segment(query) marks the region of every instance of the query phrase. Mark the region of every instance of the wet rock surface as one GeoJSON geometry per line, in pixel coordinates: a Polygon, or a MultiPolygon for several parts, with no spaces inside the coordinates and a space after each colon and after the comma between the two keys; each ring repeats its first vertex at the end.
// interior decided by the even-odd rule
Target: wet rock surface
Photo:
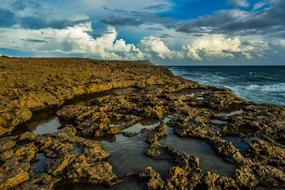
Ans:
{"type": "Polygon", "coordinates": [[[285,108],[271,105],[254,105],[236,97],[231,90],[211,87],[204,87],[194,82],[175,77],[166,68],[145,64],[137,64],[133,62],[115,61],[102,62],[86,59],[30,59],[0,58],[0,100],[0,189],[77,189],[125,189],[232,189],[285,188],[285,108]],[[36,111],[44,115],[37,118],[36,111]],[[220,171],[215,167],[220,164],[220,171]],[[223,172],[223,168],[230,170],[223,172]]]}

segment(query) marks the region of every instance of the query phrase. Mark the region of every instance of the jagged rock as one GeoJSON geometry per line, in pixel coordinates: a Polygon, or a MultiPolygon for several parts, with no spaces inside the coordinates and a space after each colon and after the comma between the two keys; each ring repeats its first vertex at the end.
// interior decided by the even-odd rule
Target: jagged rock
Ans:
{"type": "Polygon", "coordinates": [[[274,145],[263,140],[260,140],[253,144],[249,147],[249,151],[254,159],[262,162],[266,162],[276,166],[280,166],[284,168],[285,166],[285,148],[274,145]]]}
{"type": "Polygon", "coordinates": [[[258,177],[260,184],[265,187],[281,187],[285,188],[285,175],[284,171],[281,170],[272,166],[267,165],[263,165],[255,164],[253,165],[254,170],[258,177]]]}
{"type": "Polygon", "coordinates": [[[195,82],[176,77],[166,68],[147,64],[138,65],[132,62],[120,61],[98,61],[87,59],[14,59],[0,58],[1,75],[0,82],[0,151],[1,189],[10,188],[29,189],[53,189],[56,183],[74,182],[112,185],[118,180],[106,160],[110,154],[102,147],[98,141],[92,139],[121,133],[127,136],[138,135],[142,134],[150,145],[145,154],[154,158],[164,158],[170,155],[174,158],[177,165],[172,168],[167,179],[164,184],[159,180],[159,174],[149,169],[144,170],[145,176],[156,176],[150,180],[149,188],[180,189],[197,189],[201,188],[218,189],[255,188],[259,187],[272,188],[284,188],[284,173],[285,159],[284,152],[285,110],[283,106],[254,105],[236,97],[231,90],[211,87],[204,87],[195,82]],[[159,128],[143,130],[140,134],[126,133],[122,130],[144,120],[154,119],[162,121],[167,115],[172,118],[167,124],[180,137],[190,137],[203,138],[211,144],[219,156],[236,164],[238,168],[233,179],[208,172],[203,178],[197,158],[182,153],[176,150],[161,146],[159,140],[167,135],[167,126],[162,122],[159,128]],[[37,135],[30,132],[21,133],[19,128],[32,117],[32,111],[43,109],[49,113],[49,106],[54,106],[52,112],[59,108],[56,112],[62,123],[61,129],[53,134],[37,135]],[[250,145],[248,150],[242,154],[233,144],[222,139],[226,136],[234,136],[241,137],[250,145]],[[34,167],[38,161],[39,154],[44,155],[47,163],[47,170],[39,174],[33,171],[34,167]],[[226,123],[222,126],[217,126],[211,120],[220,119],[226,123]],[[241,113],[231,115],[231,112],[241,109],[241,113]],[[64,102],[68,105],[60,107],[64,102]]]}
{"type": "Polygon", "coordinates": [[[221,176],[217,174],[211,172],[207,172],[203,178],[202,183],[200,186],[206,189],[213,190],[230,190],[239,189],[235,182],[232,178],[224,177],[226,176],[221,176]]]}
{"type": "Polygon", "coordinates": [[[21,184],[21,186],[16,189],[23,190],[53,190],[55,186],[56,182],[56,180],[50,175],[44,174],[34,178],[32,178],[32,179],[21,184]]]}
{"type": "Polygon", "coordinates": [[[8,150],[13,148],[16,144],[16,137],[12,137],[14,136],[10,137],[7,137],[0,139],[0,153],[1,153],[8,150]]]}
{"type": "Polygon", "coordinates": [[[219,154],[223,155],[226,159],[232,162],[236,162],[239,163],[245,160],[245,159],[238,149],[230,142],[228,142],[221,138],[211,138],[209,141],[213,146],[219,154]]]}
{"type": "MultiPolygon", "coordinates": [[[[1,71],[0,92],[1,98],[1,102],[0,106],[2,111],[0,118],[0,136],[10,133],[15,127],[31,118],[32,114],[31,110],[40,109],[55,105],[61,105],[66,101],[76,96],[109,90],[117,88],[126,88],[136,86],[144,87],[149,85],[165,83],[165,80],[176,82],[182,81],[182,79],[175,78],[171,75],[169,70],[165,68],[147,64],[139,64],[129,61],[112,61],[104,62],[87,59],[24,59],[18,58],[12,59],[2,58],[0,59],[1,71]],[[111,71],[113,77],[107,77],[111,71]],[[139,72],[144,73],[143,75],[138,75],[139,72]],[[80,68],[77,67],[80,63],[80,68]]],[[[152,114],[156,117],[161,117],[163,107],[158,106],[152,114]]],[[[198,84],[188,81],[189,86],[194,86],[198,84]]]]}
{"type": "Polygon", "coordinates": [[[35,140],[36,136],[36,135],[29,131],[26,132],[20,135],[19,139],[18,140],[18,141],[23,142],[33,142],[35,140]]]}
{"type": "Polygon", "coordinates": [[[70,180],[73,182],[89,183],[96,184],[104,184],[111,185],[117,182],[117,177],[112,171],[112,167],[109,163],[105,162],[87,162],[87,160],[83,157],[85,156],[80,156],[72,162],[72,163],[66,172],[64,179],[70,180]]]}
{"type": "Polygon", "coordinates": [[[153,131],[151,130],[149,130],[143,133],[146,138],[146,140],[149,144],[149,149],[144,153],[147,155],[154,158],[159,158],[161,155],[161,151],[159,150],[160,146],[160,145],[159,141],[162,137],[167,136],[168,132],[167,126],[163,121],[162,123],[161,121],[160,126],[156,127],[153,131]]]}
{"type": "Polygon", "coordinates": [[[24,122],[29,120],[32,116],[32,112],[27,108],[15,108],[17,109],[12,109],[6,112],[0,114],[0,136],[5,135],[3,134],[11,133],[15,127],[23,123],[24,122]]]}
{"type": "Polygon", "coordinates": [[[174,149],[168,149],[171,155],[175,156],[176,162],[180,165],[176,166],[175,166],[170,169],[169,176],[167,180],[165,185],[165,189],[173,189],[190,190],[195,188],[200,182],[202,176],[201,171],[201,169],[199,165],[199,159],[193,156],[186,155],[174,149]]]}
{"type": "Polygon", "coordinates": [[[35,156],[37,151],[37,147],[33,144],[32,143],[30,144],[24,145],[16,148],[16,149],[7,150],[7,151],[1,153],[0,155],[0,159],[1,161],[5,161],[12,158],[17,160],[18,161],[29,162],[34,159],[35,156]]]}
{"type": "Polygon", "coordinates": [[[147,182],[148,190],[162,190],[164,187],[164,182],[161,178],[160,174],[155,171],[152,167],[148,166],[147,166],[139,173],[139,177],[143,179],[145,179],[149,182],[147,182]]]}
{"type": "Polygon", "coordinates": [[[163,122],[162,122],[159,124],[161,125],[156,128],[155,129],[154,131],[146,134],[146,139],[149,143],[153,143],[157,141],[162,138],[162,137],[167,136],[168,132],[167,125],[163,122]]]}
{"type": "Polygon", "coordinates": [[[28,172],[21,168],[16,160],[12,160],[14,161],[5,162],[0,168],[0,189],[3,190],[12,189],[16,187],[18,185],[30,179],[28,172]]]}
{"type": "Polygon", "coordinates": [[[247,188],[252,188],[258,185],[259,184],[259,180],[257,176],[255,176],[255,174],[251,167],[247,165],[242,165],[238,170],[237,168],[235,175],[235,179],[237,183],[240,187],[247,188]]]}
{"type": "Polygon", "coordinates": [[[213,137],[217,135],[217,133],[212,129],[207,126],[198,126],[190,124],[182,128],[175,128],[174,131],[179,135],[183,137],[190,137],[199,138],[208,139],[209,137],[213,137]]]}
{"type": "Polygon", "coordinates": [[[267,165],[262,165],[258,163],[251,163],[241,166],[236,172],[235,177],[238,184],[242,187],[249,187],[251,188],[257,186],[257,185],[265,187],[285,187],[285,172],[277,168],[267,165]]]}

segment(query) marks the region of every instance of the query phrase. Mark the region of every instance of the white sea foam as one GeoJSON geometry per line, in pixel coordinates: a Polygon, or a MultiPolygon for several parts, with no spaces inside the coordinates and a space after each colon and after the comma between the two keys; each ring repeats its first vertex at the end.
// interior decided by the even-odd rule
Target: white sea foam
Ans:
{"type": "Polygon", "coordinates": [[[195,68],[189,69],[180,68],[178,69],[172,69],[174,74],[188,79],[196,81],[203,85],[211,85],[219,87],[225,87],[230,89],[234,91],[236,95],[243,98],[256,103],[264,103],[285,105],[285,83],[281,76],[283,71],[282,70],[279,74],[279,70],[271,74],[266,70],[250,72],[246,72],[246,69],[241,68],[235,72],[229,72],[226,70],[213,70],[213,67],[209,70],[206,68],[202,70],[195,70],[195,68]]]}
{"type": "Polygon", "coordinates": [[[265,85],[255,85],[255,84],[247,86],[247,87],[244,88],[247,90],[261,91],[276,92],[285,92],[285,83],[275,83],[277,84],[265,85]]]}

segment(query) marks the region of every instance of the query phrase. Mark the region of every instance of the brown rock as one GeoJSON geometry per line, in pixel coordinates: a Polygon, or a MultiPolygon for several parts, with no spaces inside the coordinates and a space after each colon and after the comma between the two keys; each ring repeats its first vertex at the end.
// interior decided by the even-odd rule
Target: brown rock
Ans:
{"type": "Polygon", "coordinates": [[[139,174],[139,177],[143,179],[145,179],[149,182],[147,182],[148,190],[160,190],[164,189],[164,182],[161,178],[159,173],[155,171],[152,167],[148,166],[149,167],[145,167],[139,174]]]}
{"type": "Polygon", "coordinates": [[[13,148],[16,144],[16,137],[8,137],[0,139],[0,153],[1,153],[8,150],[13,148]]]}
{"type": "Polygon", "coordinates": [[[12,189],[16,187],[18,185],[28,180],[29,180],[29,176],[27,172],[18,166],[16,162],[6,162],[5,164],[0,167],[0,188],[1,190],[12,189]]]}
{"type": "Polygon", "coordinates": [[[203,180],[202,185],[205,189],[214,190],[230,190],[239,189],[235,182],[232,178],[224,177],[226,176],[221,176],[217,174],[211,172],[207,172],[204,177],[203,180]]]}

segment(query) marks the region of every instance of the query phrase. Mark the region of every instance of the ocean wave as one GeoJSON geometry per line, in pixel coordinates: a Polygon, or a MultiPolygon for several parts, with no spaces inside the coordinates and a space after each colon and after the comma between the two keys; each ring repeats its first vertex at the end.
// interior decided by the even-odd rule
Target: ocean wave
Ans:
{"type": "Polygon", "coordinates": [[[257,103],[263,103],[274,104],[285,105],[285,83],[276,83],[278,84],[266,85],[258,85],[254,84],[245,86],[226,86],[229,88],[233,90],[238,96],[254,102],[257,103]]]}
{"type": "Polygon", "coordinates": [[[270,72],[268,70],[260,71],[258,70],[251,73],[245,70],[248,68],[241,68],[237,72],[232,72],[230,67],[229,71],[225,69],[221,70],[218,68],[212,68],[209,70],[206,68],[202,70],[196,70],[193,68],[190,70],[186,68],[182,68],[178,69],[171,69],[174,74],[182,77],[188,79],[196,81],[203,85],[211,85],[219,87],[225,87],[233,90],[237,96],[248,100],[257,103],[263,103],[285,105],[285,86],[284,77],[283,71],[277,70],[273,70],[270,72]]]}
{"type": "MultiPolygon", "coordinates": [[[[285,92],[285,83],[275,83],[277,84],[263,85],[258,85],[254,84],[250,85],[244,87],[246,91],[247,90],[258,91],[275,92],[285,92]]],[[[239,86],[242,87],[244,86],[239,86]]]]}

